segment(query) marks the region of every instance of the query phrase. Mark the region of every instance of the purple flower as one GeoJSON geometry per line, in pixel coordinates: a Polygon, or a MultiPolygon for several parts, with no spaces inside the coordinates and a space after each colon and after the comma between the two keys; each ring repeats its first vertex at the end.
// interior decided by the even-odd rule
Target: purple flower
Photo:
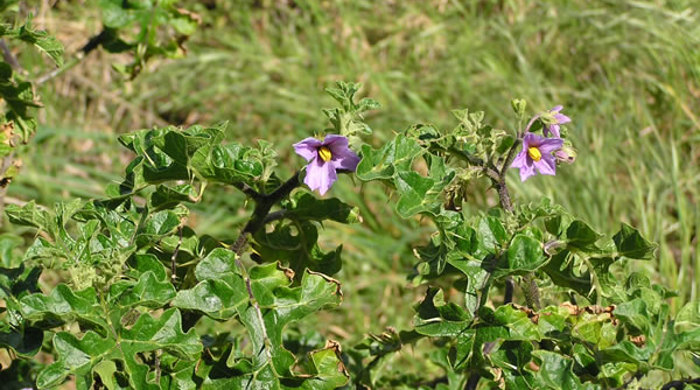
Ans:
{"type": "Polygon", "coordinates": [[[543,120],[545,124],[543,133],[546,137],[550,133],[559,139],[560,135],[560,125],[571,122],[571,119],[567,116],[559,112],[563,109],[563,105],[557,105],[546,113],[542,115],[543,120]]]}
{"type": "Polygon", "coordinates": [[[322,196],[326,193],[337,179],[336,171],[340,170],[355,171],[360,159],[348,146],[348,139],[344,136],[333,134],[328,134],[323,141],[310,137],[303,140],[293,145],[296,153],[306,159],[309,163],[306,167],[306,175],[304,182],[312,190],[318,190],[322,196]]]}
{"type": "Polygon", "coordinates": [[[564,141],[559,138],[546,138],[533,133],[527,132],[523,139],[523,148],[513,161],[511,167],[520,168],[520,177],[523,182],[532,176],[536,174],[535,169],[541,174],[546,175],[555,175],[556,171],[555,157],[551,153],[561,148],[564,141]]]}

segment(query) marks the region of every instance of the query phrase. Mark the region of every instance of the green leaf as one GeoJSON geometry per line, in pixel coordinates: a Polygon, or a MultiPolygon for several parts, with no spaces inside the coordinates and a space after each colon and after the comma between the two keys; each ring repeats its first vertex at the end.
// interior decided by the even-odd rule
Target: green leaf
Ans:
{"type": "Polygon", "coordinates": [[[608,386],[618,388],[618,386],[623,386],[627,381],[630,373],[634,372],[639,367],[635,364],[629,363],[620,362],[616,363],[605,363],[600,366],[600,373],[598,374],[598,378],[605,379],[600,381],[608,386]]]}
{"type": "Polygon", "coordinates": [[[584,251],[596,250],[594,243],[602,237],[602,235],[594,231],[589,225],[584,222],[579,220],[574,220],[569,226],[566,231],[567,243],[569,247],[584,251]]]}
{"type": "Polygon", "coordinates": [[[522,234],[516,234],[513,239],[506,252],[499,262],[497,267],[493,272],[494,277],[502,277],[507,275],[518,274],[520,275],[535,271],[544,265],[548,259],[544,255],[541,243],[533,238],[522,234]]]}
{"type": "Polygon", "coordinates": [[[41,208],[32,200],[24,205],[20,206],[12,204],[7,204],[5,211],[9,218],[11,223],[18,225],[30,226],[50,232],[51,216],[48,211],[41,208]]]}
{"type": "Polygon", "coordinates": [[[700,301],[695,301],[687,302],[678,312],[674,321],[674,332],[679,333],[686,332],[700,329],[700,301]]]}
{"type": "Polygon", "coordinates": [[[636,346],[631,342],[626,340],[624,340],[608,348],[603,349],[599,351],[599,356],[602,362],[628,362],[638,364],[648,361],[654,349],[645,348],[643,349],[636,346]]]}
{"type": "Polygon", "coordinates": [[[569,288],[586,297],[592,288],[590,272],[580,273],[579,267],[575,267],[573,259],[569,251],[564,250],[552,257],[550,261],[546,263],[543,269],[555,284],[559,286],[569,288]]]}
{"type": "MultiPolygon", "coordinates": [[[[328,342],[324,349],[313,351],[309,354],[308,364],[305,365],[303,375],[297,382],[301,384],[300,388],[309,390],[332,389],[340,388],[348,382],[349,376],[341,358],[340,347],[336,342],[328,342]]],[[[285,381],[284,386],[290,386],[292,384],[285,381]]]]}
{"type": "Polygon", "coordinates": [[[568,324],[567,320],[569,313],[567,309],[561,306],[550,306],[539,311],[538,323],[537,324],[541,334],[546,337],[556,337],[567,328],[568,324]]]}
{"type": "Polygon", "coordinates": [[[464,258],[458,251],[452,251],[446,258],[448,263],[466,275],[467,279],[467,285],[465,289],[465,307],[471,315],[475,315],[481,298],[482,290],[489,282],[490,274],[483,266],[482,262],[477,260],[464,258]]]}
{"type": "Polygon", "coordinates": [[[158,259],[158,258],[151,254],[136,254],[131,260],[129,264],[134,278],[140,278],[141,275],[145,273],[150,272],[154,274],[157,281],[165,281],[167,278],[167,273],[162,263],[158,259]]]}
{"type": "Polygon", "coordinates": [[[259,262],[274,263],[278,261],[292,269],[296,275],[301,276],[305,268],[332,276],[341,269],[342,263],[341,259],[342,245],[338,246],[334,251],[323,252],[318,244],[318,229],[312,222],[306,221],[299,222],[293,221],[281,221],[273,225],[274,229],[271,233],[262,229],[255,234],[252,246],[254,250],[253,258],[259,262]]]}
{"type": "Polygon", "coordinates": [[[434,288],[429,288],[423,301],[414,307],[416,314],[414,318],[414,328],[418,333],[429,336],[452,337],[456,336],[462,332],[467,328],[472,316],[458,305],[451,303],[446,303],[444,299],[444,294],[442,290],[434,288]]]}
{"type": "Polygon", "coordinates": [[[581,384],[577,377],[572,371],[573,363],[571,359],[554,352],[543,350],[537,350],[532,352],[533,356],[540,360],[540,367],[538,374],[544,384],[550,389],[558,389],[562,390],[577,389],[581,388],[581,384]]]}
{"type": "MultiPolygon", "coordinates": [[[[207,178],[211,177],[213,181],[225,181],[224,177],[216,179],[217,171],[209,157],[212,149],[230,151],[238,147],[244,155],[239,157],[252,159],[260,153],[254,149],[232,145],[220,146],[226,123],[222,123],[214,127],[205,128],[196,125],[184,130],[170,126],[157,129],[143,130],[120,136],[118,141],[138,155],[127,167],[125,180],[122,184],[122,193],[127,193],[142,188],[147,182],[152,184],[172,180],[190,180],[192,175],[191,168],[198,167],[202,170],[207,178]]],[[[227,169],[223,169],[223,175],[232,170],[236,172],[240,171],[240,165],[245,165],[245,162],[237,162],[239,167],[232,165],[227,169]]],[[[224,157],[222,163],[219,158],[217,165],[233,163],[224,157]]]]}
{"type": "Polygon", "coordinates": [[[195,329],[190,329],[187,333],[183,333],[182,329],[180,312],[176,309],[168,309],[158,319],[146,314],[142,315],[130,329],[121,329],[119,348],[123,355],[126,371],[129,375],[131,385],[137,387],[160,388],[154,384],[148,384],[147,377],[149,367],[141,363],[136,354],[153,351],[162,350],[180,359],[187,361],[197,361],[203,348],[195,329]]]}
{"type": "Polygon", "coordinates": [[[239,318],[246,328],[250,336],[253,349],[256,353],[252,359],[253,365],[257,370],[266,365],[272,365],[275,373],[281,377],[292,377],[291,367],[295,361],[294,356],[283,347],[282,333],[286,326],[324,308],[337,306],[343,298],[338,282],[324,275],[310,271],[305,272],[298,287],[289,287],[291,280],[287,270],[280,269],[277,265],[271,264],[266,266],[256,267],[250,270],[251,286],[254,296],[259,303],[260,315],[251,303],[239,313],[239,318]]]}
{"type": "Polygon", "coordinates": [[[399,172],[394,182],[400,196],[396,209],[400,216],[406,218],[419,213],[426,213],[437,216],[443,203],[442,190],[454,179],[455,173],[451,168],[447,168],[443,159],[439,157],[430,157],[427,155],[426,160],[429,164],[429,177],[424,177],[414,171],[406,172],[399,172]]]}
{"type": "Polygon", "coordinates": [[[656,246],[648,241],[640,234],[638,230],[628,225],[623,223],[619,232],[612,237],[619,254],[632,259],[649,260],[653,258],[653,253],[656,247],[656,246]]]}
{"type": "Polygon", "coordinates": [[[194,34],[198,25],[197,21],[191,18],[186,15],[183,15],[179,17],[174,17],[170,19],[170,25],[180,34],[188,36],[194,34]]]}
{"type": "MultiPolygon", "coordinates": [[[[156,353],[162,353],[161,361],[166,361],[170,357],[193,363],[198,360],[203,347],[194,329],[186,333],[182,331],[180,312],[176,309],[167,309],[157,319],[145,313],[129,328],[117,327],[118,338],[113,340],[111,332],[105,339],[90,330],[80,339],[67,332],[59,332],[54,336],[53,343],[58,356],[57,361],[43,369],[37,377],[37,386],[41,389],[54,387],[62,383],[68,375],[75,375],[77,388],[91,388],[93,383],[92,371],[97,371],[103,383],[114,383],[116,376],[112,360],[123,362],[115,367],[122,367],[124,371],[119,371],[120,375],[127,377],[131,388],[148,389],[157,389],[161,387],[151,381],[149,371],[153,368],[143,363],[144,355],[156,353]]],[[[170,376],[177,377],[179,370],[169,370],[167,365],[161,365],[161,377],[170,376]]]]}
{"type": "Polygon", "coordinates": [[[564,233],[566,228],[571,224],[571,219],[569,216],[562,214],[556,214],[544,220],[546,231],[557,237],[561,237],[564,233]]]}
{"type": "Polygon", "coordinates": [[[479,247],[481,248],[487,253],[497,254],[501,252],[501,248],[503,248],[508,238],[504,227],[501,221],[497,218],[492,216],[482,218],[479,222],[477,231],[479,247]]]}
{"type": "Polygon", "coordinates": [[[121,5],[125,4],[119,0],[100,0],[99,5],[102,10],[102,22],[107,27],[117,29],[126,27],[137,19],[137,15],[132,12],[130,12],[121,5]]]}
{"type": "Polygon", "coordinates": [[[512,147],[515,142],[515,138],[509,135],[502,138],[496,149],[496,153],[499,154],[504,154],[512,147]]]}
{"type": "Polygon", "coordinates": [[[201,311],[210,317],[219,320],[226,320],[231,318],[236,315],[243,305],[248,302],[245,283],[239,276],[228,275],[225,281],[212,279],[203,281],[197,284],[194,288],[185,290],[178,291],[177,295],[171,304],[175,307],[185,309],[201,311]]]}
{"type": "Polygon", "coordinates": [[[356,171],[357,177],[364,181],[377,180],[385,180],[393,178],[398,172],[407,172],[411,170],[411,165],[415,157],[419,155],[423,150],[420,146],[414,139],[408,138],[402,135],[397,135],[395,139],[386,144],[378,150],[373,150],[369,145],[362,145],[362,159],[358,165],[356,171]]]}
{"type": "Polygon", "coordinates": [[[330,220],[342,223],[354,223],[359,221],[359,209],[348,205],[336,198],[324,199],[318,199],[308,192],[298,192],[293,195],[289,201],[283,205],[286,211],[285,217],[301,221],[308,220],[313,220],[317,221],[330,220]]]}
{"type": "Polygon", "coordinates": [[[175,289],[172,284],[167,280],[159,280],[155,273],[150,270],[140,275],[138,282],[118,282],[112,285],[110,289],[110,300],[124,307],[139,306],[143,306],[155,308],[162,307],[175,297],[175,289]]]}
{"type": "Polygon", "coordinates": [[[497,351],[491,353],[490,358],[494,365],[502,369],[509,370],[516,368],[525,367],[532,359],[533,346],[531,342],[511,341],[509,340],[500,345],[497,351]]]}
{"type": "Polygon", "coordinates": [[[481,369],[487,365],[486,356],[490,353],[489,349],[495,348],[509,337],[509,330],[503,326],[493,326],[485,324],[481,324],[472,329],[463,331],[457,338],[457,350],[453,366],[457,369],[468,368],[477,369],[481,369]]]}
{"type": "Polygon", "coordinates": [[[197,172],[202,177],[210,181],[229,184],[240,183],[247,183],[252,185],[264,173],[264,168],[261,156],[258,150],[243,146],[235,143],[223,145],[205,146],[198,149],[191,158],[191,165],[197,172]]]}
{"type": "Polygon", "coordinates": [[[6,301],[7,307],[16,300],[18,300],[29,294],[39,292],[38,282],[41,272],[41,268],[26,268],[23,263],[17,268],[0,268],[0,298],[6,301]]]}
{"type": "Polygon", "coordinates": [[[162,185],[157,185],[155,192],[152,193],[149,198],[149,206],[154,211],[165,209],[170,209],[176,206],[182,202],[191,202],[195,200],[198,194],[192,186],[188,184],[183,184],[170,187],[162,185]]]}
{"type": "Polygon", "coordinates": [[[611,322],[610,317],[607,313],[599,314],[591,314],[585,313],[572,329],[571,334],[588,343],[594,344],[597,348],[602,349],[606,348],[615,343],[616,331],[617,330],[611,322]]]}
{"type": "Polygon", "coordinates": [[[19,39],[34,45],[49,56],[54,62],[59,67],[63,65],[63,55],[64,49],[61,43],[54,37],[50,35],[45,31],[41,31],[33,30],[29,20],[25,25],[20,27],[18,31],[18,37],[19,39]]]}
{"type": "Polygon", "coordinates": [[[115,379],[115,374],[117,371],[117,366],[115,362],[111,360],[104,360],[97,364],[93,368],[93,372],[98,375],[102,384],[109,390],[114,390],[119,388],[118,383],[115,379]]]}
{"type": "Polygon", "coordinates": [[[108,325],[104,317],[104,311],[98,303],[95,290],[91,287],[74,293],[66,284],[59,284],[48,296],[39,293],[26,296],[20,300],[20,309],[23,316],[33,323],[48,327],[55,327],[67,322],[77,321],[88,327],[97,327],[105,333],[108,329],[108,325]]]}
{"type": "Polygon", "coordinates": [[[650,327],[650,317],[647,308],[646,302],[642,298],[637,298],[632,300],[618,304],[614,311],[615,316],[623,323],[627,325],[635,332],[640,332],[643,334],[647,334],[650,327]]]}
{"type": "Polygon", "coordinates": [[[220,276],[230,273],[237,273],[238,271],[235,265],[235,254],[233,251],[223,248],[215,248],[200,262],[197,265],[195,269],[195,274],[198,280],[202,281],[212,279],[217,279],[222,277],[220,276]]]}
{"type": "Polygon", "coordinates": [[[112,338],[103,338],[89,330],[80,340],[68,332],[58,332],[53,339],[53,345],[58,357],[57,361],[43,369],[39,374],[36,382],[39,389],[51,388],[59,385],[70,375],[75,375],[78,388],[88,388],[92,385],[91,373],[94,363],[104,358],[106,354],[114,348],[116,344],[112,338]]]}
{"type": "Polygon", "coordinates": [[[538,326],[530,319],[525,311],[519,310],[510,305],[505,305],[500,307],[495,311],[494,316],[495,320],[500,324],[505,325],[509,330],[509,340],[534,341],[540,341],[543,337],[539,330],[538,326]]]}
{"type": "Polygon", "coordinates": [[[401,196],[396,206],[397,211],[401,217],[406,218],[421,212],[428,211],[436,212],[439,210],[430,209],[427,203],[428,201],[427,194],[433,188],[434,182],[432,179],[424,177],[415,172],[400,172],[396,180],[397,188],[401,196]]]}
{"type": "Polygon", "coordinates": [[[180,209],[159,211],[149,215],[137,235],[137,245],[140,247],[144,247],[152,243],[154,243],[160,238],[173,233],[180,226],[183,215],[187,210],[183,208],[180,209]]]}
{"type": "Polygon", "coordinates": [[[11,348],[13,351],[21,356],[28,357],[34,356],[41,349],[44,339],[44,333],[42,329],[33,327],[25,327],[22,329],[1,329],[5,327],[3,325],[0,329],[0,347],[11,348]]]}
{"type": "Polygon", "coordinates": [[[172,305],[179,308],[199,311],[214,319],[221,320],[229,319],[236,315],[249,300],[246,285],[235,266],[235,255],[232,251],[222,248],[216,248],[197,264],[195,271],[195,276],[200,282],[194,288],[178,291],[176,298],[172,301],[172,305]]]}

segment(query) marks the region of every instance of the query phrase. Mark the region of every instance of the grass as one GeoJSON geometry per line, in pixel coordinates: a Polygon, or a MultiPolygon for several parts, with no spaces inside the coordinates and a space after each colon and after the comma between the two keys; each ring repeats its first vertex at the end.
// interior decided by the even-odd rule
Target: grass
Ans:
{"type": "MultiPolygon", "coordinates": [[[[637,226],[659,246],[658,261],[633,265],[644,268],[656,281],[679,292],[671,310],[677,311],[685,302],[699,299],[700,155],[700,15],[695,1],[583,1],[532,2],[520,0],[458,2],[447,0],[384,2],[306,0],[302,1],[218,2],[212,11],[197,3],[191,7],[204,15],[204,25],[188,44],[189,52],[185,58],[157,62],[131,83],[110,72],[110,64],[121,58],[99,53],[39,89],[46,107],[41,116],[42,129],[24,154],[25,167],[7,194],[18,201],[33,199],[44,204],[74,196],[98,196],[106,183],[116,181],[128,158],[114,141],[118,133],[164,123],[189,124],[230,120],[230,138],[252,144],[257,137],[273,141],[287,165],[279,169],[290,171],[302,163],[291,152],[290,144],[327,126],[320,109],[334,104],[322,91],[335,80],[362,81],[364,94],[379,100],[384,108],[367,117],[375,132],[371,143],[378,143],[412,123],[429,121],[443,128],[455,125],[449,110],[462,107],[486,111],[487,117],[503,129],[514,125],[508,102],[515,97],[526,98],[533,113],[562,103],[574,123],[568,128],[579,154],[576,163],[561,168],[556,178],[539,177],[520,184],[515,171],[508,177],[516,201],[526,202],[547,195],[609,234],[615,232],[621,220],[637,226]]],[[[420,294],[403,279],[413,263],[412,247],[428,234],[416,221],[404,222],[391,212],[391,196],[372,184],[361,188],[346,177],[332,194],[362,207],[365,223],[349,227],[329,225],[320,238],[326,249],[343,242],[346,252],[342,274],[346,299],[342,309],[322,319],[333,324],[335,336],[352,344],[366,332],[381,332],[387,325],[402,329],[410,323],[411,305],[420,294]]],[[[242,200],[222,190],[197,208],[196,229],[200,232],[229,237],[245,217],[233,212],[242,200]]],[[[65,6],[40,20],[70,47],[78,47],[100,27],[95,23],[67,23],[77,17],[96,16],[94,8],[65,6]]],[[[474,198],[474,210],[494,203],[492,198],[474,198]]]]}

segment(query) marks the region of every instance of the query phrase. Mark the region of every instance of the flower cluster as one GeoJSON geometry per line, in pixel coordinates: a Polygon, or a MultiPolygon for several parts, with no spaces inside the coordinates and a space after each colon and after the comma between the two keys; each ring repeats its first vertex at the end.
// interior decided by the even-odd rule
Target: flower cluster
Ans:
{"type": "Polygon", "coordinates": [[[572,162],[574,155],[567,150],[561,149],[565,142],[560,136],[560,125],[571,122],[570,118],[560,112],[563,108],[561,104],[544,113],[539,114],[532,118],[525,129],[525,134],[522,141],[523,147],[513,161],[511,167],[520,169],[520,177],[523,182],[537,173],[544,175],[556,175],[556,161],[572,162]],[[544,136],[538,135],[529,131],[531,127],[538,119],[544,124],[543,130],[544,136]],[[546,137],[551,134],[553,137],[546,137]]]}

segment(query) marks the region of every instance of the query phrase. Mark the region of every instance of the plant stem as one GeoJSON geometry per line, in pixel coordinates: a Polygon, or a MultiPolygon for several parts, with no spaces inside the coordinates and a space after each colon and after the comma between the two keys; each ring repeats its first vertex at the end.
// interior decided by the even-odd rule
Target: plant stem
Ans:
{"type": "MultiPolygon", "coordinates": [[[[0,183],[0,216],[4,215],[5,201],[5,196],[7,192],[7,188],[12,178],[4,177],[10,167],[14,159],[14,151],[7,156],[2,159],[0,163],[0,180],[2,180],[0,183]]],[[[0,225],[2,225],[3,221],[2,217],[0,217],[0,225]]]]}
{"type": "Polygon", "coordinates": [[[492,180],[493,185],[497,191],[499,196],[499,200],[501,207],[509,213],[513,213],[513,208],[512,203],[509,192],[506,185],[504,174],[500,174],[498,180],[492,180]]]}
{"type": "Polygon", "coordinates": [[[259,194],[246,185],[240,188],[243,192],[250,196],[251,192],[257,194],[251,197],[255,200],[256,204],[253,214],[241,233],[230,249],[240,256],[248,241],[248,236],[257,232],[265,223],[271,208],[289,194],[295,188],[299,186],[299,170],[294,175],[274,191],[269,194],[259,194]]]}
{"type": "Polygon", "coordinates": [[[60,67],[43,75],[36,79],[36,84],[40,85],[60,75],[78,64],[89,54],[102,44],[107,39],[109,32],[105,28],[98,34],[90,38],[87,42],[75,55],[72,59],[65,63],[60,67]]]}
{"type": "Polygon", "coordinates": [[[508,304],[512,302],[514,287],[514,282],[512,276],[507,276],[505,282],[505,287],[504,300],[503,305],[508,304]]]}
{"type": "Polygon", "coordinates": [[[505,177],[506,170],[510,167],[516,155],[515,152],[517,148],[521,145],[522,141],[522,136],[519,136],[511,147],[498,174],[502,177],[505,177]]]}
{"type": "MultiPolygon", "coordinates": [[[[300,185],[299,178],[300,171],[297,171],[283,184],[270,194],[261,194],[245,184],[235,184],[234,186],[253,199],[256,203],[253,213],[234,243],[229,249],[235,253],[235,263],[244,278],[249,299],[256,313],[256,316],[262,327],[264,343],[269,345],[269,340],[266,329],[264,325],[262,312],[252,290],[252,282],[241,260],[241,255],[248,244],[249,236],[254,234],[268,222],[272,220],[271,217],[277,217],[277,212],[270,214],[270,209],[290,193],[294,189],[300,185]]],[[[194,312],[183,313],[183,330],[186,331],[193,326],[201,318],[201,314],[194,312]]],[[[268,358],[271,358],[268,347],[266,351],[268,358]]]]}
{"type": "Polygon", "coordinates": [[[11,51],[4,39],[0,39],[0,50],[2,50],[2,54],[4,59],[11,67],[14,71],[19,73],[24,72],[16,57],[11,51]]]}
{"type": "Polygon", "coordinates": [[[665,384],[661,389],[664,390],[668,390],[675,389],[680,390],[684,389],[686,384],[700,384],[700,377],[696,377],[698,378],[691,378],[678,380],[674,380],[665,384]]]}
{"type": "Polygon", "coordinates": [[[299,185],[299,170],[292,177],[270,194],[266,195],[258,194],[245,184],[242,191],[247,194],[251,192],[255,193],[256,206],[252,216],[246,225],[231,249],[235,254],[235,263],[244,278],[250,303],[254,310],[262,332],[264,347],[267,358],[271,361],[272,357],[270,350],[270,341],[267,332],[262,312],[252,289],[252,282],[241,260],[241,255],[247,244],[249,235],[255,234],[265,223],[268,219],[269,213],[271,208],[285,197],[295,188],[299,185]]]}
{"type": "MultiPolygon", "coordinates": [[[[500,206],[508,213],[513,214],[514,210],[506,182],[506,172],[515,157],[515,150],[521,145],[522,133],[518,131],[518,138],[511,147],[501,168],[499,170],[492,162],[486,162],[473,156],[467,154],[453,147],[448,149],[451,154],[465,161],[470,164],[482,167],[484,173],[491,181],[498,194],[500,206]]],[[[539,292],[533,273],[525,275],[524,279],[529,285],[523,290],[528,306],[534,309],[540,309],[539,292]]],[[[504,304],[512,302],[514,284],[512,278],[508,277],[505,282],[504,304]]],[[[479,373],[474,372],[469,377],[464,390],[475,390],[481,377],[479,373]]]]}
{"type": "Polygon", "coordinates": [[[477,373],[473,373],[469,378],[466,384],[464,389],[467,390],[476,390],[478,383],[480,379],[480,375],[477,373]]]}
{"type": "Polygon", "coordinates": [[[597,273],[594,268],[587,256],[581,256],[584,263],[589,270],[594,288],[596,292],[596,305],[602,305],[602,286],[598,278],[597,273]]]}

